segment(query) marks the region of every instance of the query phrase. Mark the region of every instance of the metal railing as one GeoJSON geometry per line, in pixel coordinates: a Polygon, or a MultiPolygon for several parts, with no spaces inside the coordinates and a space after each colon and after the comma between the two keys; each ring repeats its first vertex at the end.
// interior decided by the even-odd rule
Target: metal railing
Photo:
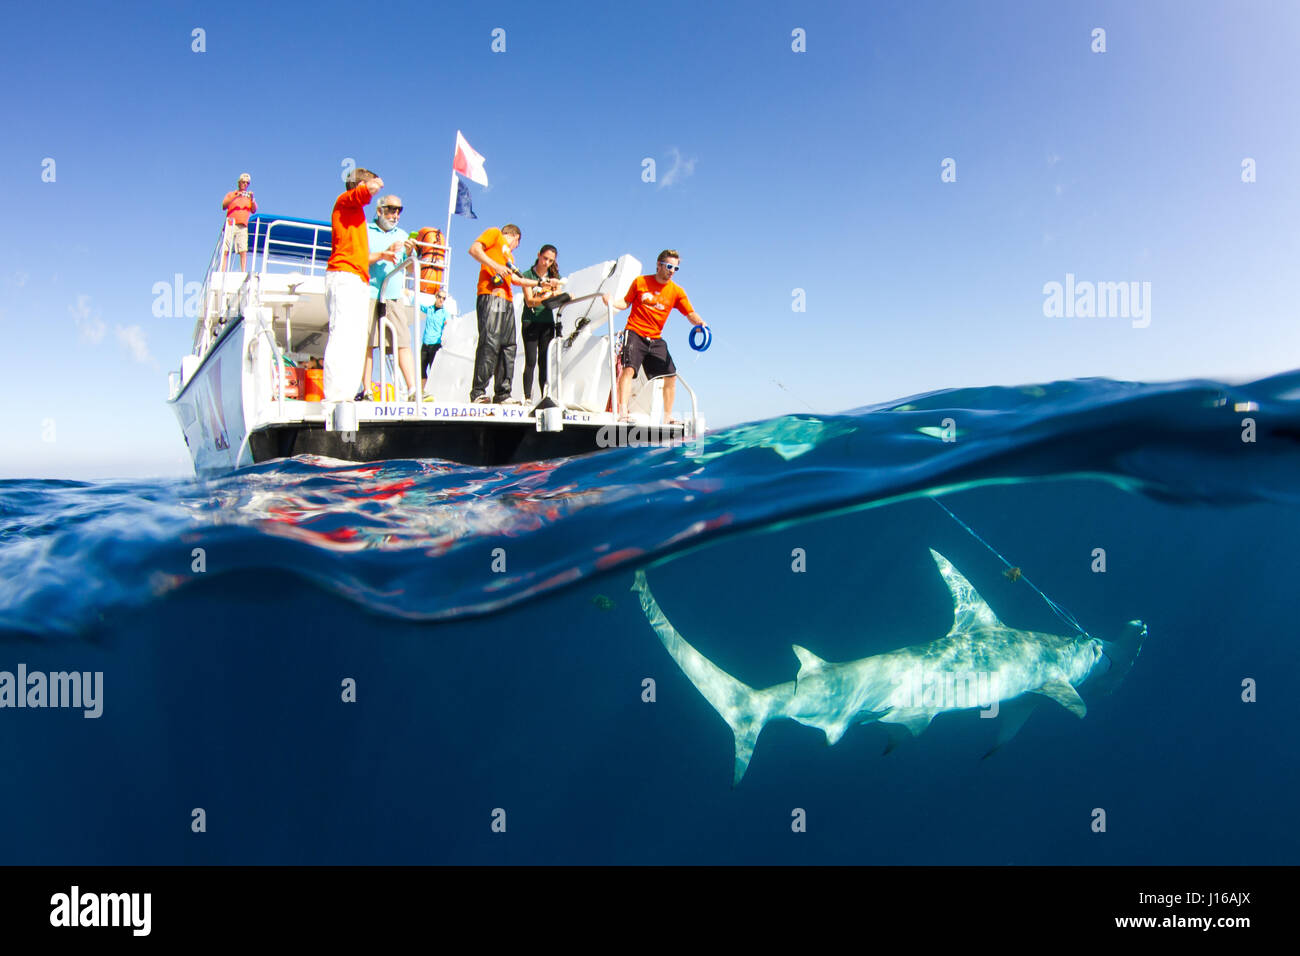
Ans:
{"type": "MultiPolygon", "coordinates": [[[[264,337],[270,342],[273,362],[272,379],[277,407],[277,417],[283,419],[285,414],[284,405],[284,381],[285,375],[284,354],[275,340],[271,329],[264,327],[249,341],[246,356],[247,360],[255,363],[258,349],[264,337]]],[[[256,367],[254,363],[254,372],[256,367]]]]}
{"type": "Polygon", "coordinates": [[[193,336],[193,354],[202,356],[211,344],[211,319],[217,310],[219,301],[214,301],[213,296],[212,281],[214,274],[223,274],[222,288],[219,294],[224,297],[224,274],[220,268],[224,251],[227,244],[231,226],[230,220],[225,220],[210,259],[201,292],[202,312],[197,319],[193,336]]]}
{"type": "MultiPolygon", "coordinates": [[[[611,382],[609,405],[616,418],[618,417],[618,400],[617,389],[615,335],[613,327],[615,314],[611,303],[606,302],[605,307],[606,316],[604,321],[593,326],[590,322],[578,325],[569,336],[570,342],[579,331],[587,330],[589,334],[607,326],[609,330],[606,336],[608,343],[608,366],[611,382]]],[[[583,296],[571,298],[556,310],[561,313],[572,305],[598,298],[602,293],[598,291],[583,296]]],[[[563,407],[562,394],[562,378],[557,378],[552,400],[563,407]]],[[[546,360],[550,362],[550,352],[561,347],[565,340],[558,334],[549,344],[546,360]]],[[[562,357],[556,361],[557,372],[563,367],[562,357]]],[[[547,393],[551,384],[548,380],[547,393]]]]}
{"type": "Polygon", "coordinates": [[[268,268],[272,266],[285,266],[284,272],[302,272],[304,264],[302,259],[306,259],[306,271],[308,275],[325,274],[332,247],[330,226],[306,221],[280,218],[268,223],[259,219],[249,240],[255,255],[260,250],[262,267],[253,269],[263,275],[281,270],[268,268]],[[273,232],[279,226],[282,233],[288,229],[310,229],[312,236],[310,243],[284,238],[278,238],[274,240],[280,246],[292,250],[304,250],[295,258],[277,258],[273,255],[273,232]]]}
{"type": "MultiPolygon", "coordinates": [[[[388,294],[390,282],[399,274],[404,298],[409,294],[412,320],[407,331],[412,362],[414,381],[405,383],[413,392],[417,402],[422,400],[425,382],[420,352],[422,321],[421,305],[425,299],[432,301],[433,293],[423,291],[424,284],[431,284],[445,291],[449,272],[449,249],[447,245],[411,241],[417,248],[415,254],[406,256],[399,266],[382,279],[379,296],[388,294]],[[423,279],[419,272],[431,263],[421,261],[420,256],[427,253],[442,259],[438,266],[443,270],[441,279],[423,279]]],[[[397,326],[384,316],[377,325],[379,333],[380,390],[379,402],[387,401],[387,379],[388,359],[391,354],[396,369],[400,367],[396,354],[399,348],[397,326]],[[391,353],[386,350],[387,337],[384,330],[392,333],[393,348],[391,353]]],[[[394,382],[394,400],[398,400],[394,382]]],[[[368,339],[367,348],[373,347],[368,339]]]]}

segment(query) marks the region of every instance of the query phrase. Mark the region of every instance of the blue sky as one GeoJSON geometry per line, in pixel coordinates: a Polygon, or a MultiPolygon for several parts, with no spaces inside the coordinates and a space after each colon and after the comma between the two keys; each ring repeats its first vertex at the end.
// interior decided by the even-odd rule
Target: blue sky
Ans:
{"type": "Polygon", "coordinates": [[[664,2],[651,5],[431,4],[101,4],[25,5],[7,13],[0,62],[8,90],[0,162],[7,175],[10,227],[0,234],[0,369],[8,388],[0,476],[83,477],[189,474],[192,469],[166,398],[166,374],[190,348],[192,319],[153,316],[156,282],[201,281],[222,220],[219,199],[246,170],[263,211],[327,219],[346,158],[378,171],[405,202],[404,227],[443,223],[455,130],[486,157],[491,188],[471,187],[478,221],[453,221],[453,294],[468,308],[475,271],[465,250],[481,228],[513,221],[522,226],[524,259],[550,241],[565,272],[630,251],[646,264],[666,245],[682,251],[680,281],[716,336],[708,353],[690,352],[685,319],[670,319],[668,342],[713,426],[801,411],[833,412],[935,388],[1101,376],[1151,381],[1206,376],[1240,380],[1296,367],[1300,348],[1293,283],[1300,252],[1299,6],[1285,3],[749,3],[724,6],[664,2]],[[1045,317],[1043,287],[1070,274],[1078,281],[1150,283],[1150,326],[1138,329],[1127,317],[1045,317]],[[644,158],[657,161],[657,182],[642,182],[644,158]],[[956,182],[940,181],[944,159],[955,160],[956,182]],[[206,52],[191,51],[193,29],[205,30],[206,52]],[[792,30],[806,31],[806,52],[792,51],[792,30]],[[493,29],[505,29],[505,52],[492,52],[493,29]],[[1254,159],[1256,182],[1242,182],[1244,159],[1254,159]],[[1105,53],[1093,52],[1095,28],[1105,29],[1105,53]],[[795,288],[804,290],[807,311],[794,311],[795,288]]]}

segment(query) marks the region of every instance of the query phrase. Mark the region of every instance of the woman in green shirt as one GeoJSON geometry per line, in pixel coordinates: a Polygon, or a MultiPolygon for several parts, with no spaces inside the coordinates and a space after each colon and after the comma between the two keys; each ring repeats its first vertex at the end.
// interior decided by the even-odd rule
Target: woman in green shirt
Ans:
{"type": "MultiPolygon", "coordinates": [[[[542,301],[554,294],[555,286],[544,281],[536,287],[523,287],[524,304],[522,319],[522,336],[524,344],[525,362],[522,379],[525,401],[531,401],[534,368],[538,371],[539,401],[547,383],[547,351],[555,334],[554,317],[551,309],[542,307],[542,301]]],[[[556,261],[557,251],[555,246],[547,244],[540,249],[534,265],[523,273],[523,277],[539,280],[558,279],[560,274],[556,261]]]]}

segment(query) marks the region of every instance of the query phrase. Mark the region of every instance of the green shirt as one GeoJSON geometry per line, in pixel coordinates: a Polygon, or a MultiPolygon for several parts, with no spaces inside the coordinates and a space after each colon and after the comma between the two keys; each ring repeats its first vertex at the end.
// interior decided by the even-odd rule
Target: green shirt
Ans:
{"type": "MultiPolygon", "coordinates": [[[[522,322],[543,323],[553,324],[555,318],[551,309],[539,306],[531,307],[525,304],[522,310],[522,322]]],[[[535,268],[531,267],[522,273],[523,278],[539,280],[543,277],[536,275],[535,268]]]]}

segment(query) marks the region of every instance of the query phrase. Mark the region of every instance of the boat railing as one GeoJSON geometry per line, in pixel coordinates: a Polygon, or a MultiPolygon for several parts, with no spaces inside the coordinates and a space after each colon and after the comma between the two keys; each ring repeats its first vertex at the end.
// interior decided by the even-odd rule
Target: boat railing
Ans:
{"type": "Polygon", "coordinates": [[[223,223],[209,261],[199,300],[202,304],[202,313],[197,317],[193,338],[193,354],[198,355],[204,354],[210,345],[212,336],[211,320],[220,309],[224,295],[224,277],[221,290],[213,289],[213,276],[223,272],[222,267],[225,263],[224,257],[232,225],[231,221],[227,219],[223,223]]]}
{"type": "MultiPolygon", "coordinates": [[[[284,379],[285,373],[283,353],[276,342],[270,329],[263,327],[249,342],[247,349],[247,358],[256,365],[256,360],[263,338],[270,342],[272,353],[272,360],[275,364],[273,378],[275,386],[275,399],[277,403],[277,418],[282,421],[285,419],[284,398],[284,379]]],[[[255,430],[254,421],[245,421],[245,435],[236,453],[234,464],[239,467],[255,430]]]]}
{"type": "MultiPolygon", "coordinates": [[[[697,396],[694,390],[678,371],[676,374],[677,382],[682,385],[686,390],[690,398],[691,410],[691,423],[693,428],[698,424],[699,420],[697,396]]],[[[664,413],[665,419],[671,418],[671,409],[665,408],[664,413]]]]}
{"type": "MultiPolygon", "coordinates": [[[[614,331],[615,314],[612,303],[605,302],[605,319],[599,323],[582,325],[570,332],[570,337],[580,330],[585,330],[591,335],[608,326],[609,330],[606,336],[608,346],[607,357],[611,383],[609,406],[616,416],[627,413],[628,409],[620,409],[618,403],[617,359],[616,335],[614,331]]],[[[690,398],[692,423],[698,420],[698,399],[694,390],[678,370],[675,374],[677,380],[686,390],[690,398]]],[[[563,309],[575,304],[600,297],[600,291],[583,296],[571,298],[558,308],[563,309]]],[[[558,336],[550,342],[549,349],[552,353],[562,345],[562,338],[558,336]]],[[[553,400],[559,402],[562,382],[557,379],[553,400]]],[[[665,408],[663,412],[665,419],[671,417],[671,409],[665,408]]],[[[557,361],[554,366],[558,372],[562,369],[562,363],[557,361]]],[[[549,353],[546,360],[550,361],[551,357],[549,353]]],[[[651,380],[652,387],[655,380],[651,380]]]]}
{"type": "MultiPolygon", "coordinates": [[[[406,256],[401,265],[386,276],[381,285],[381,294],[387,295],[391,281],[401,281],[404,292],[410,297],[412,321],[407,331],[413,363],[414,382],[405,383],[420,400],[424,392],[423,370],[420,358],[421,331],[422,327],[420,306],[433,303],[433,294],[440,289],[446,290],[450,267],[450,251],[448,245],[411,240],[416,248],[415,254],[406,256]],[[428,254],[436,261],[431,265],[442,271],[439,278],[424,278],[420,272],[432,264],[421,259],[428,254]]],[[[387,336],[380,336],[380,402],[386,401],[388,359],[391,355],[395,363],[398,346],[397,329],[393,323],[385,319],[382,324],[392,333],[393,352],[387,351],[387,336]]]]}
{"type": "Polygon", "coordinates": [[[254,337],[250,339],[247,347],[248,359],[256,367],[256,361],[263,339],[270,343],[273,366],[272,378],[277,406],[277,417],[283,421],[285,415],[285,403],[284,387],[285,371],[283,351],[275,340],[272,330],[268,327],[262,327],[254,337]]]}
{"type": "MultiPolygon", "coordinates": [[[[570,332],[570,338],[578,332],[584,330],[592,334],[607,326],[609,330],[607,335],[608,351],[607,359],[611,385],[609,407],[618,414],[615,333],[613,328],[615,315],[611,302],[605,302],[605,320],[594,324],[589,321],[585,324],[580,324],[570,332]]],[[[570,298],[558,307],[561,312],[573,305],[599,298],[602,293],[598,291],[582,296],[570,298]]],[[[563,339],[557,335],[549,344],[546,362],[551,362],[551,352],[561,347],[563,339]]],[[[553,400],[561,405],[561,389],[562,381],[557,381],[553,400]]],[[[562,366],[562,361],[556,363],[557,370],[562,366]]]]}
{"type": "Polygon", "coordinates": [[[331,252],[331,227],[327,224],[291,218],[277,218],[270,221],[258,219],[249,240],[250,249],[255,255],[260,253],[261,265],[256,271],[261,275],[296,272],[312,276],[325,274],[331,252]],[[299,230],[309,233],[310,238],[301,234],[299,230]]]}

